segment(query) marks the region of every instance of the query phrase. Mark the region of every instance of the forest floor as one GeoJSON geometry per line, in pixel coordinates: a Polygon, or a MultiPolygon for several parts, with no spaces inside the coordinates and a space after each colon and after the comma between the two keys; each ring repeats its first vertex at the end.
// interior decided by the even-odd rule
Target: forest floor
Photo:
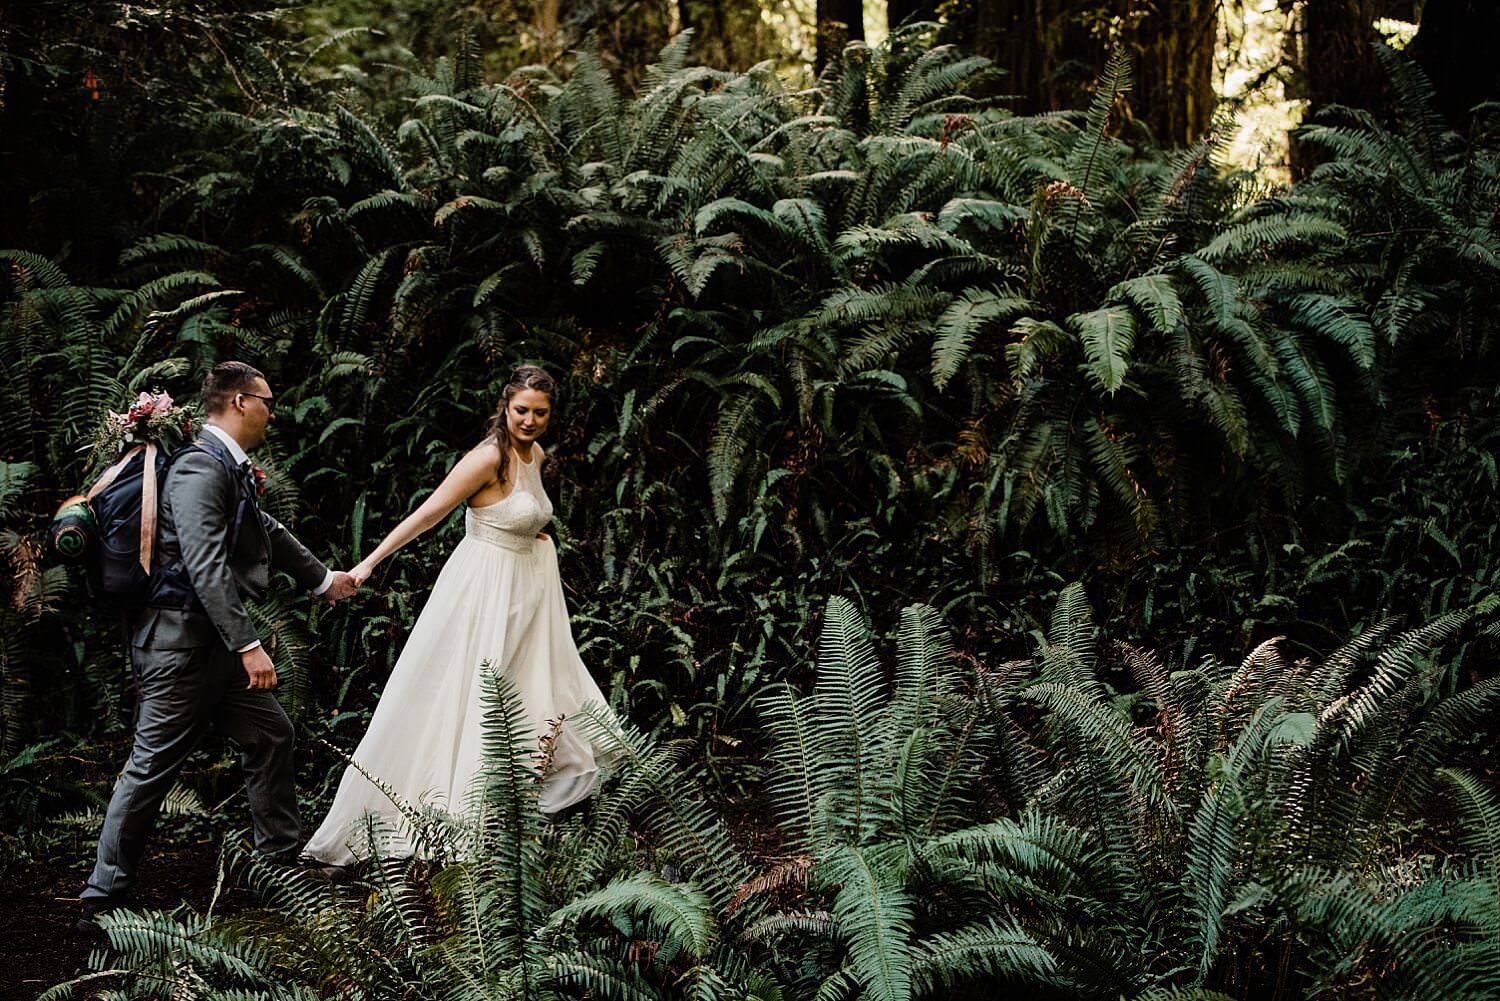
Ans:
{"type": "MultiPolygon", "coordinates": [[[[90,954],[97,946],[73,930],[79,907],[78,896],[93,862],[92,827],[86,836],[55,841],[25,859],[0,859],[0,1001],[34,1001],[46,989],[91,971],[90,954]]],[[[243,810],[243,798],[235,795],[211,816],[163,824],[147,851],[133,896],[137,909],[170,911],[184,904],[196,912],[226,916],[256,906],[256,897],[232,874],[219,880],[222,839],[243,810]]],[[[760,796],[742,794],[720,804],[731,840],[761,869],[786,861],[785,835],[760,796]]],[[[1500,792],[1500,735],[1489,725],[1482,729],[1489,736],[1459,754],[1453,764],[1478,778],[1489,790],[1500,792]]],[[[1452,801],[1436,796],[1427,806],[1415,842],[1425,851],[1443,856],[1453,849],[1452,801]]],[[[0,831],[0,853],[7,850],[5,834],[0,831]]],[[[77,999],[91,996],[79,991],[77,999]]]]}
{"type": "MultiPolygon", "coordinates": [[[[79,912],[78,896],[93,860],[61,854],[11,871],[0,893],[0,1001],[34,1001],[46,989],[91,971],[89,957],[98,944],[79,935],[73,927],[79,912]]],[[[168,911],[185,904],[201,915],[213,904],[215,915],[224,916],[256,906],[255,896],[232,876],[226,877],[216,902],[213,897],[220,878],[220,839],[210,831],[200,831],[186,838],[156,837],[147,852],[133,896],[134,908],[168,911]]],[[[738,846],[756,860],[774,859],[782,849],[782,834],[762,808],[746,802],[727,815],[730,836],[738,846]]]]}
{"type": "MultiPolygon", "coordinates": [[[[77,933],[73,927],[79,911],[78,895],[88,875],[88,864],[60,856],[34,864],[13,875],[0,898],[0,1001],[33,1001],[48,988],[90,971],[89,957],[96,944],[77,933]]],[[[143,864],[133,902],[138,909],[170,910],[185,903],[201,913],[211,905],[219,873],[220,841],[214,837],[201,837],[178,843],[154,842],[143,864]]],[[[215,914],[229,914],[252,905],[251,892],[227,880],[215,905],[215,914]]]]}

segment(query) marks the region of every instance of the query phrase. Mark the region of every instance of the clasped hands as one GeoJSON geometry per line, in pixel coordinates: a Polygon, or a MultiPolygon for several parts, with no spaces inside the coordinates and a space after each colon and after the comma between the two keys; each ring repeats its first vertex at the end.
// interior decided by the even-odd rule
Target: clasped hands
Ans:
{"type": "Polygon", "coordinates": [[[330,585],[320,596],[331,606],[354,595],[373,572],[373,567],[361,562],[347,571],[335,571],[330,585]]]}
{"type": "MultiPolygon", "coordinates": [[[[279,680],[274,664],[267,650],[260,644],[240,653],[241,661],[247,675],[249,689],[275,689],[279,680]]],[[[354,595],[371,572],[362,564],[349,571],[334,571],[328,587],[318,595],[331,606],[354,595]]]]}
{"type": "Polygon", "coordinates": [[[348,571],[334,571],[332,580],[327,588],[320,595],[331,607],[340,601],[351,597],[358,591],[360,583],[348,571]]]}

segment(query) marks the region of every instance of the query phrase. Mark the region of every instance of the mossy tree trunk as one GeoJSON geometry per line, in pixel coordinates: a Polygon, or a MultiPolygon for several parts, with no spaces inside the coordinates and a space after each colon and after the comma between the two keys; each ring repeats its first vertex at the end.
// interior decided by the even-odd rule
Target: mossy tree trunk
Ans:
{"type": "MultiPolygon", "coordinates": [[[[1141,18],[1133,28],[1127,28],[1122,41],[1132,57],[1135,83],[1127,103],[1133,118],[1149,127],[1157,143],[1180,147],[1197,141],[1209,130],[1217,100],[1214,84],[1214,62],[1221,0],[1175,0],[1156,5],[1156,12],[1141,18]]],[[[1116,4],[1122,11],[1131,4],[1116,4]]]]}

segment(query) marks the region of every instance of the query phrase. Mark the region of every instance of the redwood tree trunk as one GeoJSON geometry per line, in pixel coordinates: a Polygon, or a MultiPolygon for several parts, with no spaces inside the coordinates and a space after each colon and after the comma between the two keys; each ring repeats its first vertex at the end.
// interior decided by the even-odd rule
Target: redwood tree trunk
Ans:
{"type": "MultiPolygon", "coordinates": [[[[1305,98],[1309,104],[1303,120],[1311,120],[1332,103],[1382,111],[1388,103],[1384,74],[1378,63],[1373,46],[1381,40],[1374,28],[1375,19],[1383,15],[1386,5],[1379,0],[1307,0],[1287,39],[1288,59],[1294,70],[1294,77],[1288,86],[1288,96],[1305,98]]],[[[1290,154],[1293,177],[1305,176],[1325,155],[1292,138],[1290,154]]]]}
{"type": "Polygon", "coordinates": [[[1493,0],[1427,0],[1422,10],[1418,34],[1407,50],[1433,85],[1438,109],[1453,127],[1462,130],[1467,127],[1470,110],[1482,101],[1500,99],[1500,62],[1493,51],[1496,39],[1500,37],[1500,4],[1493,0]]]}
{"type": "Polygon", "coordinates": [[[1104,67],[1105,47],[1083,26],[1083,14],[1102,5],[1078,0],[958,0],[948,8],[942,40],[987,57],[1006,72],[999,86],[1015,98],[1013,106],[1020,115],[1082,106],[1087,100],[1087,87],[1104,67]]]}
{"type": "Polygon", "coordinates": [[[1102,23],[1126,23],[1118,42],[1132,59],[1135,85],[1127,100],[1131,117],[1148,126],[1161,144],[1182,145],[1198,139],[1208,128],[1216,101],[1213,77],[1218,11],[1223,0],[1164,0],[1145,6],[1138,0],[961,0],[949,8],[945,40],[993,59],[1007,73],[999,86],[1016,97],[1015,110],[1024,114],[1084,107],[1109,55],[1110,42],[1095,29],[1102,23]],[[1144,14],[1132,22],[1125,14],[1144,14]]]}
{"type": "Polygon", "coordinates": [[[816,13],[817,44],[815,66],[816,71],[820,72],[829,61],[839,53],[848,41],[864,39],[862,0],[817,0],[816,13]]]}
{"type": "Polygon", "coordinates": [[[1125,40],[1132,57],[1134,86],[1127,98],[1131,116],[1149,127],[1158,144],[1181,147],[1197,141],[1208,131],[1217,100],[1214,84],[1214,61],[1221,0],[1176,0],[1156,6],[1159,13],[1143,18],[1125,40]]]}

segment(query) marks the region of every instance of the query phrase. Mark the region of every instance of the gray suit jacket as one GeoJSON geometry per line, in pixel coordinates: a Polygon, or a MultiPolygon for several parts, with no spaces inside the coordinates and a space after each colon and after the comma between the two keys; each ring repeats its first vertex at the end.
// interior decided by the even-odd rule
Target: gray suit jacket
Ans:
{"type": "Polygon", "coordinates": [[[195,449],[173,459],[160,498],[155,564],[158,573],[185,576],[192,598],[187,608],[147,607],[131,618],[130,639],[134,646],[161,649],[185,649],[219,644],[231,651],[238,651],[259,639],[243,601],[261,599],[267,591],[272,568],[287,572],[305,589],[311,590],[323,581],[328,569],[281,524],[260,510],[252,487],[231,471],[217,456],[224,453],[222,444],[207,434],[197,440],[216,453],[195,449]],[[241,513],[237,538],[232,539],[237,510],[241,513]]]}

